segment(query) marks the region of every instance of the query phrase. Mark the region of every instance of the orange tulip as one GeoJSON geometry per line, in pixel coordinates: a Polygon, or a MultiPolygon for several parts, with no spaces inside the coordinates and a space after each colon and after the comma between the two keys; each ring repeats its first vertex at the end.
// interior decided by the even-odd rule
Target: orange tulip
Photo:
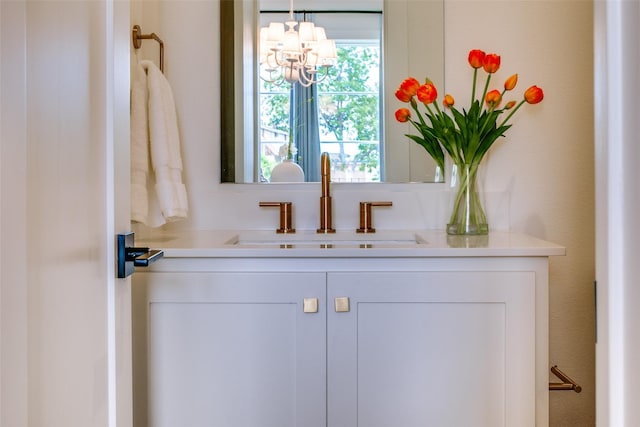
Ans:
{"type": "Polygon", "coordinates": [[[437,97],[437,91],[435,86],[430,83],[420,86],[417,90],[416,95],[419,101],[425,104],[429,104],[434,102],[437,97]]]}
{"type": "Polygon", "coordinates": [[[486,94],[485,101],[487,105],[489,108],[493,108],[497,107],[500,103],[502,99],[502,96],[498,90],[492,90],[486,94]]]}
{"type": "Polygon", "coordinates": [[[395,112],[395,116],[397,121],[403,123],[408,121],[411,116],[410,110],[406,108],[400,108],[395,112]]]}
{"type": "Polygon", "coordinates": [[[494,73],[499,70],[500,64],[500,56],[496,54],[487,54],[484,58],[483,62],[483,66],[485,71],[490,74],[494,73]]]}
{"type": "Polygon", "coordinates": [[[449,108],[454,105],[455,102],[453,97],[449,94],[446,94],[444,98],[443,103],[444,107],[449,108]]]}
{"type": "Polygon", "coordinates": [[[398,89],[395,93],[396,98],[402,102],[409,102],[412,97],[416,95],[416,92],[420,84],[418,80],[412,77],[410,77],[403,81],[398,89]]]}
{"type": "Polygon", "coordinates": [[[476,69],[482,67],[485,56],[485,52],[481,50],[477,49],[476,49],[469,51],[468,61],[472,68],[476,69]]]}
{"type": "MultiPolygon", "coordinates": [[[[501,67],[501,56],[495,53],[487,53],[479,49],[468,50],[468,62],[472,69],[471,106],[468,110],[462,107],[454,107],[455,101],[451,94],[443,92],[443,97],[439,96],[436,86],[428,78],[419,82],[413,78],[405,79],[396,92],[396,97],[405,104],[395,111],[395,119],[401,123],[408,122],[418,133],[405,135],[426,149],[428,153],[441,168],[448,152],[456,162],[471,165],[479,164],[494,142],[506,132],[512,125],[510,121],[525,103],[534,104],[540,103],[544,98],[543,90],[536,86],[529,87],[524,93],[518,90],[518,97],[512,94],[518,84],[519,74],[512,74],[503,81],[503,88],[493,80],[493,74],[497,74],[501,67]],[[478,80],[485,80],[479,96],[478,90],[478,80]],[[482,69],[483,78],[478,77],[478,69],[482,69]]],[[[455,203],[454,216],[466,208],[455,203]]],[[[462,202],[465,198],[459,193],[456,199],[462,202]]]]}
{"type": "Polygon", "coordinates": [[[405,92],[399,89],[395,92],[395,95],[396,97],[399,101],[407,103],[410,101],[411,97],[410,95],[409,95],[405,92]]]}
{"type": "Polygon", "coordinates": [[[516,86],[518,79],[518,74],[514,74],[508,78],[505,82],[504,84],[504,88],[507,92],[508,91],[512,90],[516,86]]]}
{"type": "Polygon", "coordinates": [[[534,85],[527,89],[524,94],[524,97],[527,103],[532,104],[536,104],[542,101],[544,96],[543,91],[542,89],[534,85]]]}

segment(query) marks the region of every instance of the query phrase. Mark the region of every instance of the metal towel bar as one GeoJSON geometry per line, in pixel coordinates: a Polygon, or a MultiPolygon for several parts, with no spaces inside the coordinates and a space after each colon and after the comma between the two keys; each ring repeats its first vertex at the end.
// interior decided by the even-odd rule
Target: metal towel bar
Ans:
{"type": "Polygon", "coordinates": [[[556,364],[549,370],[563,382],[559,383],[553,382],[549,383],[549,390],[572,390],[576,392],[576,393],[580,393],[582,389],[578,384],[559,369],[558,369],[556,364]]]}

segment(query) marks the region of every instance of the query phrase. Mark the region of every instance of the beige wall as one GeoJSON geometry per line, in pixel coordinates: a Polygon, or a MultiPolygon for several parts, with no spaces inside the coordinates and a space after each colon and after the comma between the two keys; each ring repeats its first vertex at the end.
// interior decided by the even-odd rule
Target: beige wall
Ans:
{"type": "Polygon", "coordinates": [[[550,365],[556,364],[584,388],[581,394],[557,391],[550,394],[550,425],[555,426],[587,426],[595,424],[594,297],[595,259],[593,111],[593,3],[589,1],[467,1],[445,0],[445,47],[447,90],[456,93],[467,83],[466,54],[471,48],[481,48],[502,55],[501,82],[512,73],[519,72],[519,89],[523,90],[533,83],[545,89],[545,98],[542,104],[519,112],[504,141],[495,146],[487,161],[485,189],[508,189],[511,228],[567,246],[567,256],[552,258],[550,269],[550,365]]]}
{"type": "MultiPolygon", "coordinates": [[[[551,426],[587,426],[595,424],[594,331],[593,285],[594,275],[593,60],[593,2],[580,0],[532,1],[469,1],[445,0],[445,85],[461,104],[467,95],[469,86],[467,54],[471,48],[479,48],[502,55],[502,68],[494,80],[497,85],[514,72],[520,73],[517,94],[533,83],[545,89],[545,99],[542,104],[521,110],[504,140],[496,144],[486,161],[485,189],[497,195],[498,202],[489,207],[489,221],[493,227],[508,228],[567,246],[567,256],[551,259],[550,272],[550,365],[556,364],[583,387],[583,393],[552,391],[550,398],[551,426]]],[[[165,230],[248,227],[272,227],[274,219],[257,207],[258,200],[285,196],[296,203],[296,228],[316,227],[318,189],[314,187],[219,185],[219,162],[218,81],[216,71],[218,67],[218,2],[173,0],[161,2],[159,10],[146,1],[132,2],[132,23],[141,23],[144,32],[157,31],[165,41],[166,73],[173,86],[181,125],[186,182],[190,193],[191,215],[188,221],[171,226],[165,230]],[[172,25],[176,18],[190,22],[189,26],[172,25]]],[[[432,228],[441,226],[447,207],[442,205],[442,187],[424,186],[393,187],[386,196],[394,201],[394,209],[382,212],[376,218],[378,228],[408,226],[432,228]]],[[[370,192],[379,198],[388,188],[333,186],[336,228],[349,227],[357,216],[357,207],[346,202],[370,192]]],[[[146,42],[151,59],[157,55],[151,42],[146,42]]]]}

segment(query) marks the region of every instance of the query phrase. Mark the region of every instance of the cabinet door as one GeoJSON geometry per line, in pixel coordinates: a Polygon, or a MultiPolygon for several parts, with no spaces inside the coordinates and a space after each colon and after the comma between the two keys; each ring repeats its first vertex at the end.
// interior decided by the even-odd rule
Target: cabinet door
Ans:
{"type": "Polygon", "coordinates": [[[135,357],[147,361],[147,378],[136,378],[147,386],[135,399],[136,405],[149,405],[146,409],[136,408],[136,425],[163,426],[285,427],[308,426],[326,426],[326,279],[325,273],[150,273],[137,275],[135,286],[146,287],[147,354],[135,357]],[[304,298],[318,298],[318,312],[303,312],[304,298]]]}
{"type": "Polygon", "coordinates": [[[330,273],[328,277],[328,300],[331,305],[336,298],[349,297],[349,311],[337,312],[331,307],[328,313],[328,418],[330,427],[360,427],[417,426],[464,427],[535,426],[535,275],[531,272],[385,272],[381,273],[330,273]]]}

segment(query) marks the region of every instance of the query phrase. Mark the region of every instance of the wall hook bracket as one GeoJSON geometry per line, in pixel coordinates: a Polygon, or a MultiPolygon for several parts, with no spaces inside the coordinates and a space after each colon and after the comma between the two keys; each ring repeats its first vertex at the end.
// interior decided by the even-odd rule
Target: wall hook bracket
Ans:
{"type": "Polygon", "coordinates": [[[117,278],[125,278],[133,274],[135,267],[146,267],[163,257],[164,253],[160,250],[151,250],[145,247],[134,247],[135,235],[133,232],[117,235],[117,278]]]}
{"type": "Polygon", "coordinates": [[[553,382],[549,384],[549,390],[561,390],[574,391],[579,394],[582,390],[581,386],[579,385],[558,368],[556,364],[549,370],[557,377],[563,382],[561,383],[553,382]]]}

